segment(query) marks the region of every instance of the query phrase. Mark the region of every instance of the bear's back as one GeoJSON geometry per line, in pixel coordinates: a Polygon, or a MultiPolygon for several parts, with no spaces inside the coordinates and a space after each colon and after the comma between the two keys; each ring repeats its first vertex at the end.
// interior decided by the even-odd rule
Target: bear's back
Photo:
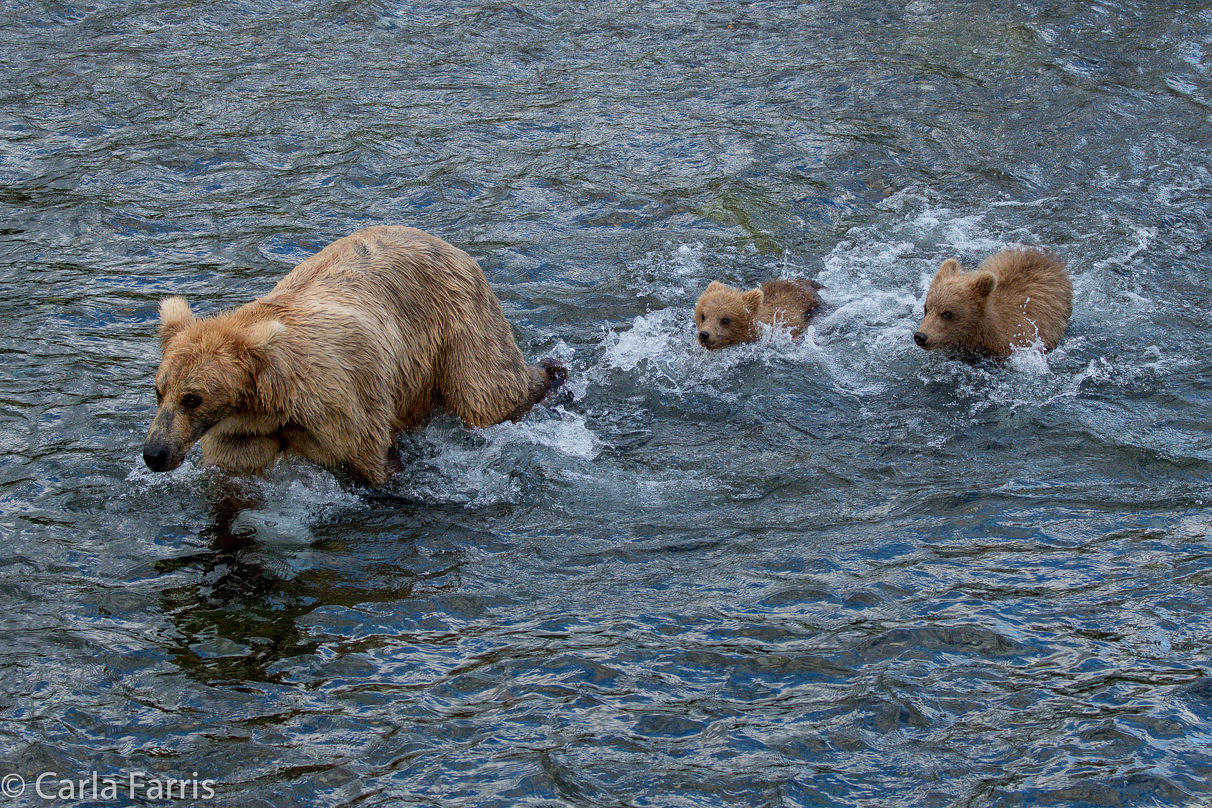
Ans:
{"type": "Polygon", "coordinates": [[[360,230],[333,243],[295,267],[260,302],[272,306],[305,330],[318,326],[312,317],[353,319],[374,330],[398,330],[409,343],[409,350],[426,352],[445,342],[450,334],[471,328],[491,331],[491,338],[503,341],[508,332],[499,302],[479,265],[467,253],[442,240],[417,229],[401,226],[376,226],[360,230]]]}
{"type": "Polygon", "coordinates": [[[486,287],[487,281],[479,267],[465,252],[444,241],[414,228],[399,226],[376,226],[360,230],[334,242],[298,265],[279,282],[271,293],[304,293],[315,288],[356,290],[363,285],[404,287],[416,291],[423,289],[450,290],[486,287]]]}

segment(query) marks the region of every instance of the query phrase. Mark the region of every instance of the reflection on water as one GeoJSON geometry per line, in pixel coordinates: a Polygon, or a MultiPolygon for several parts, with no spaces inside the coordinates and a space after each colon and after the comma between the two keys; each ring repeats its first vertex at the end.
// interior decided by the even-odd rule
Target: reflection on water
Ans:
{"type": "Polygon", "coordinates": [[[41,804],[31,785],[39,773],[213,778],[216,804],[392,805],[1199,806],[1212,793],[1208,513],[1208,218],[1209,11],[1196,4],[750,3],[601,4],[576,11],[495,3],[240,3],[204,9],[169,1],[157,5],[44,3],[0,10],[0,261],[6,282],[0,289],[0,631],[0,775],[19,774],[31,787],[15,804],[41,804]],[[520,423],[470,431],[444,416],[400,440],[406,469],[380,491],[298,461],[245,481],[190,462],[165,476],[143,470],[138,451],[152,411],[156,300],[180,292],[207,314],[265,293],[294,263],[359,226],[418,225],[466,249],[485,266],[528,357],[555,356],[571,370],[567,396],[520,423]],[[1001,365],[924,353],[910,340],[932,273],[947,256],[972,264],[1007,244],[1049,245],[1071,264],[1076,315],[1056,352],[1022,352],[1001,365]],[[781,334],[710,356],[693,343],[692,303],[713,278],[744,287],[776,275],[820,280],[828,306],[798,341],[781,334]]]}

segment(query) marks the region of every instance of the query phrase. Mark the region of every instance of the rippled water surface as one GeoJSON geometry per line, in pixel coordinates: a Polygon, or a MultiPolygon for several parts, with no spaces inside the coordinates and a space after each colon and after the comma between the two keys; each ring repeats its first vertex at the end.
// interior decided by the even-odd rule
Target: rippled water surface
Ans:
{"type": "Polygon", "coordinates": [[[187,780],[176,802],[238,806],[1212,806],[1212,434],[1209,430],[1212,227],[1212,4],[1178,2],[601,2],[583,5],[364,1],[198,3],[97,1],[0,5],[0,273],[0,773],[6,804],[160,804],[149,783],[187,780]],[[483,265],[530,360],[555,355],[570,368],[569,395],[523,422],[470,431],[445,416],[400,439],[406,469],[378,491],[298,460],[255,479],[233,479],[192,460],[166,476],[144,470],[139,450],[154,407],[156,301],[181,292],[206,314],[252,299],[317,248],[364,225],[389,223],[416,225],[465,249],[483,265]],[[1071,264],[1076,312],[1059,349],[992,366],[918,350],[911,340],[932,271],[950,255],[972,264],[1005,244],[1047,245],[1071,264]],[[829,306],[806,335],[706,355],[693,342],[692,303],[711,279],[749,286],[776,275],[819,279],[829,306]],[[92,775],[121,781],[115,793],[86,791],[92,775]]]}

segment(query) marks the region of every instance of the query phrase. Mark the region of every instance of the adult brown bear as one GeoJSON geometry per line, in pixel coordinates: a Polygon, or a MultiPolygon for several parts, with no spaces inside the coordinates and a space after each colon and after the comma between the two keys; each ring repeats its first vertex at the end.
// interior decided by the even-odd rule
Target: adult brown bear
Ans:
{"type": "Polygon", "coordinates": [[[144,462],[155,472],[177,468],[194,442],[200,442],[205,462],[239,474],[258,473],[283,453],[295,453],[330,468],[345,468],[368,484],[381,484],[398,464],[394,451],[395,434],[420,424],[439,405],[475,428],[521,417],[566,379],[566,370],[550,360],[528,367],[480,266],[463,251],[419,230],[403,227],[370,227],[340,239],[294,268],[265,296],[229,312],[206,318],[195,317],[183,297],[168,297],[160,305],[162,361],[156,377],[158,409],[144,444],[144,462]]]}

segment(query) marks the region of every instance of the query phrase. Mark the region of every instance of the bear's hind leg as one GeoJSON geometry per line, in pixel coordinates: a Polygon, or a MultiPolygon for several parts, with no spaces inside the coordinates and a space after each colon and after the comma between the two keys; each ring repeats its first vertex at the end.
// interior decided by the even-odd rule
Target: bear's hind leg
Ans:
{"type": "Polygon", "coordinates": [[[347,465],[349,472],[363,482],[373,487],[378,487],[384,484],[392,474],[403,469],[403,465],[392,449],[381,457],[351,460],[347,465]]]}
{"type": "Polygon", "coordinates": [[[472,427],[482,427],[523,417],[530,409],[563,383],[567,375],[566,370],[552,359],[546,359],[537,366],[527,366],[503,316],[494,323],[486,322],[481,329],[467,329],[445,346],[436,379],[439,399],[448,410],[472,427]]]}
{"type": "Polygon", "coordinates": [[[540,361],[537,366],[532,366],[528,368],[531,377],[530,394],[528,402],[524,408],[516,415],[515,419],[522,417],[530,408],[551,398],[554,393],[559,390],[567,379],[567,369],[549,356],[540,361]]]}

